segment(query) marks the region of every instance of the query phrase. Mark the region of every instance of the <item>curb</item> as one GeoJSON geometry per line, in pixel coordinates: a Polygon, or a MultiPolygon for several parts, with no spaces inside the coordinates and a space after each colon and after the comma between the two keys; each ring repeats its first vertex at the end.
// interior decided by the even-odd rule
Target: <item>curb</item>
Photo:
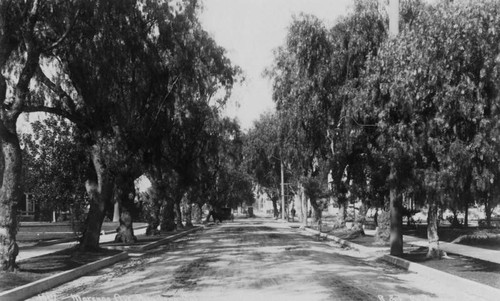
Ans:
{"type": "Polygon", "coordinates": [[[145,245],[137,249],[140,251],[145,251],[167,243],[171,241],[187,235],[197,231],[203,229],[203,227],[198,226],[187,230],[159,240],[145,245]]]}
{"type": "Polygon", "coordinates": [[[119,250],[123,250],[127,251],[131,253],[140,252],[146,251],[179,238],[202,229],[204,227],[198,226],[172,235],[144,245],[140,246],[136,246],[128,244],[109,245],[103,244],[102,247],[109,249],[119,250]]]}
{"type": "MultiPolygon", "coordinates": [[[[112,230],[102,231],[102,233],[107,235],[108,234],[112,234],[117,233],[116,230],[117,229],[110,229],[112,230]]],[[[134,231],[136,231],[144,229],[148,227],[147,225],[142,225],[144,226],[140,226],[136,228],[133,228],[134,231]]]]}
{"type": "Polygon", "coordinates": [[[13,289],[0,293],[0,300],[24,300],[28,298],[67,282],[71,281],[84,275],[90,273],[128,258],[129,256],[127,252],[121,252],[121,253],[102,259],[98,261],[86,264],[77,268],[59,273],[13,289]]]}
{"type": "Polygon", "coordinates": [[[310,233],[315,234],[320,236],[318,237],[324,237],[328,239],[332,240],[342,245],[342,246],[346,246],[356,250],[360,252],[372,252],[376,251],[361,245],[354,243],[348,241],[332,235],[328,235],[324,233],[321,233],[320,231],[305,227],[304,230],[310,233]]]}
{"type": "Polygon", "coordinates": [[[387,262],[397,266],[411,272],[422,274],[427,276],[431,276],[437,279],[442,280],[447,279],[450,283],[459,287],[467,287],[467,289],[475,292],[479,297],[483,298],[487,297],[490,298],[494,295],[496,299],[500,294],[500,290],[490,286],[471,280],[464,278],[445,272],[435,269],[416,263],[391,255],[385,254],[381,259],[387,262]],[[488,296],[483,296],[486,294],[488,296]]]}

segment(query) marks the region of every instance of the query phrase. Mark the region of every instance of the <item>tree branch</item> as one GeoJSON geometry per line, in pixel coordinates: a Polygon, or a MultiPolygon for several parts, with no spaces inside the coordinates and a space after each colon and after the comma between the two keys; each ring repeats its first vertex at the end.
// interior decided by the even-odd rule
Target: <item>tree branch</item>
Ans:
{"type": "Polygon", "coordinates": [[[82,126],[89,128],[85,122],[80,118],[74,114],[71,113],[66,111],[61,108],[53,107],[49,107],[42,105],[35,105],[33,106],[26,106],[23,108],[23,112],[30,113],[38,112],[42,112],[54,114],[65,118],[77,125],[82,126]]]}
{"type": "Polygon", "coordinates": [[[71,96],[66,93],[61,87],[52,82],[45,74],[42,69],[38,66],[36,73],[37,79],[41,82],[58,96],[60,97],[61,102],[65,104],[68,108],[69,109],[71,114],[75,114],[76,110],[75,102],[74,101],[71,96]]]}
{"type": "Polygon", "coordinates": [[[80,9],[78,9],[75,14],[75,16],[71,19],[73,19],[71,23],[67,26],[66,30],[60,38],[55,42],[48,47],[43,50],[45,51],[49,51],[55,48],[61,43],[62,43],[71,31],[75,24],[79,14],[80,14],[80,9]]]}

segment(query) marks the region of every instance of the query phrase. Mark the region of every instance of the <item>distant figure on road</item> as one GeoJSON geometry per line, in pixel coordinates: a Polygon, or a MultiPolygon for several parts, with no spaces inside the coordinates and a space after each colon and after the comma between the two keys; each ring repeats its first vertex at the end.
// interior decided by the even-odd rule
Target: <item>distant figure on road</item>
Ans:
{"type": "Polygon", "coordinates": [[[294,208],[293,206],[291,210],[292,222],[294,222],[294,219],[296,212],[294,208]]]}

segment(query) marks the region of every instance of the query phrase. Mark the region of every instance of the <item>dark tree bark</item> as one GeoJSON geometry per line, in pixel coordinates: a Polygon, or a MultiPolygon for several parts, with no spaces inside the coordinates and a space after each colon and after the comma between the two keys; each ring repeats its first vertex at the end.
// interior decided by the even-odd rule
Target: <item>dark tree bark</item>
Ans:
{"type": "Polygon", "coordinates": [[[273,215],[275,219],[279,218],[279,214],[277,206],[277,198],[272,198],[271,201],[272,199],[273,211],[273,215]]]}
{"type": "Polygon", "coordinates": [[[403,247],[402,224],[402,214],[403,208],[402,203],[402,199],[397,190],[397,183],[395,167],[391,166],[391,169],[389,177],[390,189],[390,240],[390,254],[394,256],[401,256],[403,253],[403,247]]]}
{"type": "Polygon", "coordinates": [[[464,206],[465,206],[464,211],[464,225],[463,225],[466,229],[468,226],[468,216],[469,206],[469,202],[468,198],[466,198],[464,206]]]}
{"type": "Polygon", "coordinates": [[[148,225],[146,231],[146,235],[150,236],[151,235],[155,235],[159,234],[159,232],[158,228],[160,224],[161,216],[161,203],[159,199],[155,198],[153,198],[150,205],[151,209],[149,213],[150,214],[147,218],[148,225]]]}
{"type": "Polygon", "coordinates": [[[310,202],[312,207],[314,211],[314,223],[319,224],[317,225],[321,224],[322,213],[322,209],[320,205],[318,204],[317,199],[311,198],[310,197],[310,202]]]}
{"type": "Polygon", "coordinates": [[[345,225],[347,217],[347,205],[348,203],[347,198],[346,198],[344,193],[340,193],[338,197],[338,201],[339,211],[337,217],[337,226],[335,226],[339,228],[341,227],[345,227],[345,225]]]}
{"type": "Polygon", "coordinates": [[[485,215],[486,225],[488,228],[491,227],[491,217],[493,209],[491,205],[490,204],[491,200],[490,199],[489,193],[485,193],[484,201],[485,207],[485,215]]]}
{"type": "Polygon", "coordinates": [[[167,197],[164,202],[161,210],[161,214],[160,231],[165,232],[173,231],[176,229],[175,216],[175,212],[174,208],[175,206],[175,202],[172,198],[168,197],[167,197]]]}

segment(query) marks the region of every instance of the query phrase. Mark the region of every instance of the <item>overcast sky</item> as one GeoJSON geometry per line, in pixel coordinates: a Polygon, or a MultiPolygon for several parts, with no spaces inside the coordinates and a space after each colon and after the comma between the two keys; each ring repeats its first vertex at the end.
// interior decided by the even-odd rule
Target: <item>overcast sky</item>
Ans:
{"type": "Polygon", "coordinates": [[[346,14],[347,10],[352,4],[353,0],[202,0],[203,6],[203,11],[200,18],[205,29],[211,34],[218,44],[226,48],[228,57],[243,69],[246,79],[243,85],[234,89],[231,101],[227,108],[228,115],[237,117],[243,129],[248,129],[262,113],[273,108],[271,85],[268,78],[262,78],[262,71],[272,63],[272,50],[281,45],[284,41],[288,27],[293,15],[297,15],[301,12],[312,14],[325,21],[328,26],[333,25],[338,17],[346,14]]]}

